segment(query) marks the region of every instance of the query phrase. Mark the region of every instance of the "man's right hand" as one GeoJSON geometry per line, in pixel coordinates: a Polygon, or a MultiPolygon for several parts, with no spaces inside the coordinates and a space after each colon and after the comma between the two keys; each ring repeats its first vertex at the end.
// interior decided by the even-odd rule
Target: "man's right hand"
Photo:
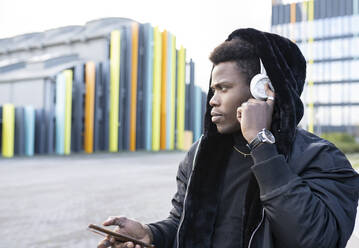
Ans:
{"type": "MultiPolygon", "coordinates": [[[[134,220],[128,219],[125,217],[110,217],[102,224],[105,226],[113,226],[113,225],[117,226],[113,231],[132,237],[145,243],[152,244],[151,235],[149,228],[138,222],[134,220]]],[[[109,236],[103,240],[99,243],[97,248],[105,248],[109,247],[116,248],[142,248],[142,245],[136,245],[132,242],[121,242],[117,241],[112,237],[109,236]]]]}

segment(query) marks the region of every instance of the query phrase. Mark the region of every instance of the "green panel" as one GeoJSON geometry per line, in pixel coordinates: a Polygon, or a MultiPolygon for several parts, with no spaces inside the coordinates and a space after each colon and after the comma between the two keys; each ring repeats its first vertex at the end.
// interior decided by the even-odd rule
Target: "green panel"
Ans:
{"type": "Polygon", "coordinates": [[[116,30],[111,33],[110,56],[110,106],[109,129],[109,152],[118,152],[118,121],[119,99],[119,91],[120,69],[120,31],[116,30]]]}
{"type": "Polygon", "coordinates": [[[184,137],[185,115],[185,50],[181,45],[181,47],[178,53],[178,67],[177,84],[178,82],[177,89],[177,149],[182,150],[184,149],[184,137]]]}
{"type": "Polygon", "coordinates": [[[161,43],[162,37],[158,27],[154,27],[154,63],[153,72],[154,70],[153,77],[153,108],[152,131],[152,149],[157,152],[160,148],[160,115],[161,111],[160,107],[161,101],[161,65],[162,67],[161,60],[161,53],[162,45],[161,43]]]}
{"type": "Polygon", "coordinates": [[[72,115],[72,97],[73,77],[73,71],[71,70],[65,70],[64,72],[66,85],[65,106],[65,131],[64,154],[68,155],[71,151],[71,135],[72,115]]]}
{"type": "Polygon", "coordinates": [[[2,131],[2,155],[3,157],[7,157],[9,158],[14,156],[14,138],[15,118],[15,110],[14,105],[10,104],[4,104],[3,107],[3,115],[2,120],[3,118],[2,131]]]}

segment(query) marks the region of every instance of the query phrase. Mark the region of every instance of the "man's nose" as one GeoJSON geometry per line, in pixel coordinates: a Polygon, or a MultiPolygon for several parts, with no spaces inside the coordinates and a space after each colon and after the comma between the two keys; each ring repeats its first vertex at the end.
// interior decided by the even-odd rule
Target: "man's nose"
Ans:
{"type": "Polygon", "coordinates": [[[218,97],[214,92],[214,94],[210,100],[209,102],[210,106],[215,107],[213,106],[218,106],[219,105],[219,101],[218,97]]]}

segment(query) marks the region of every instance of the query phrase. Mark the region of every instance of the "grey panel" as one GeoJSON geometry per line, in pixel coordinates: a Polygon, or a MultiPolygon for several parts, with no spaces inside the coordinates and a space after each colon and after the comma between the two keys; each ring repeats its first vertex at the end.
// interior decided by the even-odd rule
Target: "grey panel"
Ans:
{"type": "Polygon", "coordinates": [[[314,0],[314,19],[316,20],[320,18],[320,1],[316,0],[315,2],[314,0]]]}
{"type": "Polygon", "coordinates": [[[46,114],[44,109],[36,109],[35,112],[35,153],[38,154],[45,154],[46,150],[46,133],[47,135],[46,128],[46,114]]]}
{"type": "Polygon", "coordinates": [[[17,155],[21,155],[19,156],[25,155],[25,123],[24,108],[22,107],[16,107],[15,110],[15,132],[14,153],[17,155]]]}
{"type": "Polygon", "coordinates": [[[302,20],[302,14],[303,16],[302,11],[302,3],[300,2],[298,3],[296,3],[296,22],[301,22],[302,20]]]}
{"type": "Polygon", "coordinates": [[[145,27],[142,23],[139,27],[138,56],[138,60],[137,83],[137,98],[136,121],[136,149],[145,149],[144,130],[145,132],[144,123],[144,87],[145,73],[144,75],[145,67],[145,60],[146,62],[145,53],[145,42],[148,42],[145,39],[145,27]]]}
{"type": "Polygon", "coordinates": [[[3,107],[1,105],[0,107],[0,154],[2,151],[2,126],[3,122],[2,111],[3,107]]]}
{"type": "Polygon", "coordinates": [[[320,13],[320,18],[325,18],[326,14],[326,0],[319,0],[320,5],[319,3],[320,13]]]}
{"type": "Polygon", "coordinates": [[[277,25],[278,23],[278,5],[272,5],[272,25],[277,25]]]}
{"type": "Polygon", "coordinates": [[[190,100],[190,96],[189,92],[190,90],[190,86],[191,85],[187,84],[185,86],[185,93],[186,91],[185,98],[185,124],[184,129],[186,130],[190,130],[190,108],[191,104],[187,104],[190,100]]]}
{"type": "Polygon", "coordinates": [[[46,137],[45,152],[49,154],[50,154],[54,153],[55,143],[55,105],[56,87],[55,82],[50,80],[47,80],[45,86],[46,84],[45,90],[47,98],[47,103],[45,106],[46,129],[47,132],[46,137]]]}
{"type": "Polygon", "coordinates": [[[102,150],[103,146],[100,141],[100,132],[103,128],[102,121],[103,115],[101,107],[101,100],[103,96],[102,87],[103,89],[102,80],[102,64],[97,62],[96,66],[95,79],[95,93],[94,114],[94,128],[93,133],[94,131],[93,150],[95,151],[102,150]]]}
{"type": "Polygon", "coordinates": [[[102,118],[102,125],[100,131],[100,139],[101,149],[107,151],[109,148],[109,127],[110,97],[110,65],[109,61],[106,61],[102,63],[102,77],[103,95],[101,100],[102,118]]]}
{"type": "Polygon", "coordinates": [[[333,0],[333,17],[336,17],[340,15],[340,5],[343,5],[343,1],[342,3],[338,2],[343,0],[333,0]]]}
{"type": "Polygon", "coordinates": [[[345,15],[353,15],[353,0],[345,0],[346,4],[345,13],[345,15]]]}
{"type": "Polygon", "coordinates": [[[130,141],[130,122],[131,92],[131,59],[132,44],[131,40],[132,34],[131,27],[125,27],[121,36],[121,44],[120,81],[120,87],[119,124],[119,136],[118,140],[119,150],[128,150],[130,141]]]}
{"type": "Polygon", "coordinates": [[[205,115],[207,104],[207,94],[206,92],[202,92],[202,108],[201,123],[202,123],[201,127],[202,127],[201,133],[205,132],[204,131],[204,121],[205,115]]]}
{"type": "Polygon", "coordinates": [[[285,6],[284,4],[284,23],[290,23],[290,4],[286,4],[285,6]]]}
{"type": "Polygon", "coordinates": [[[78,152],[83,150],[83,142],[84,136],[83,138],[84,126],[84,109],[85,87],[85,81],[84,77],[85,71],[83,63],[82,65],[77,65],[74,69],[74,81],[73,85],[72,104],[72,117],[71,140],[71,150],[74,152],[78,152]]]}

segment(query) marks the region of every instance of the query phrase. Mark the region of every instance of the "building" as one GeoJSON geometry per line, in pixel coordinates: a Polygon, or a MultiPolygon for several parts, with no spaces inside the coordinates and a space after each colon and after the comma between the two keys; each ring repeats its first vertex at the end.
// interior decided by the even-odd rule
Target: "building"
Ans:
{"type": "Polygon", "coordinates": [[[186,48],[176,45],[176,36],[168,31],[153,27],[148,23],[143,24],[126,18],[107,18],[88,22],[85,26],[69,26],[38,33],[26,34],[0,40],[0,146],[3,156],[43,154],[69,154],[73,152],[118,151],[186,149],[188,145],[202,133],[203,93],[194,82],[194,63],[191,59],[186,63],[186,48]],[[190,111],[185,111],[188,104],[195,107],[190,111]]]}
{"type": "Polygon", "coordinates": [[[272,18],[271,31],[278,34],[289,38],[297,44],[306,58],[307,62],[307,79],[302,98],[305,105],[305,114],[300,125],[310,131],[317,133],[337,131],[358,135],[357,131],[359,123],[359,81],[359,0],[320,0],[298,1],[273,1],[272,3],[272,18]]]}

